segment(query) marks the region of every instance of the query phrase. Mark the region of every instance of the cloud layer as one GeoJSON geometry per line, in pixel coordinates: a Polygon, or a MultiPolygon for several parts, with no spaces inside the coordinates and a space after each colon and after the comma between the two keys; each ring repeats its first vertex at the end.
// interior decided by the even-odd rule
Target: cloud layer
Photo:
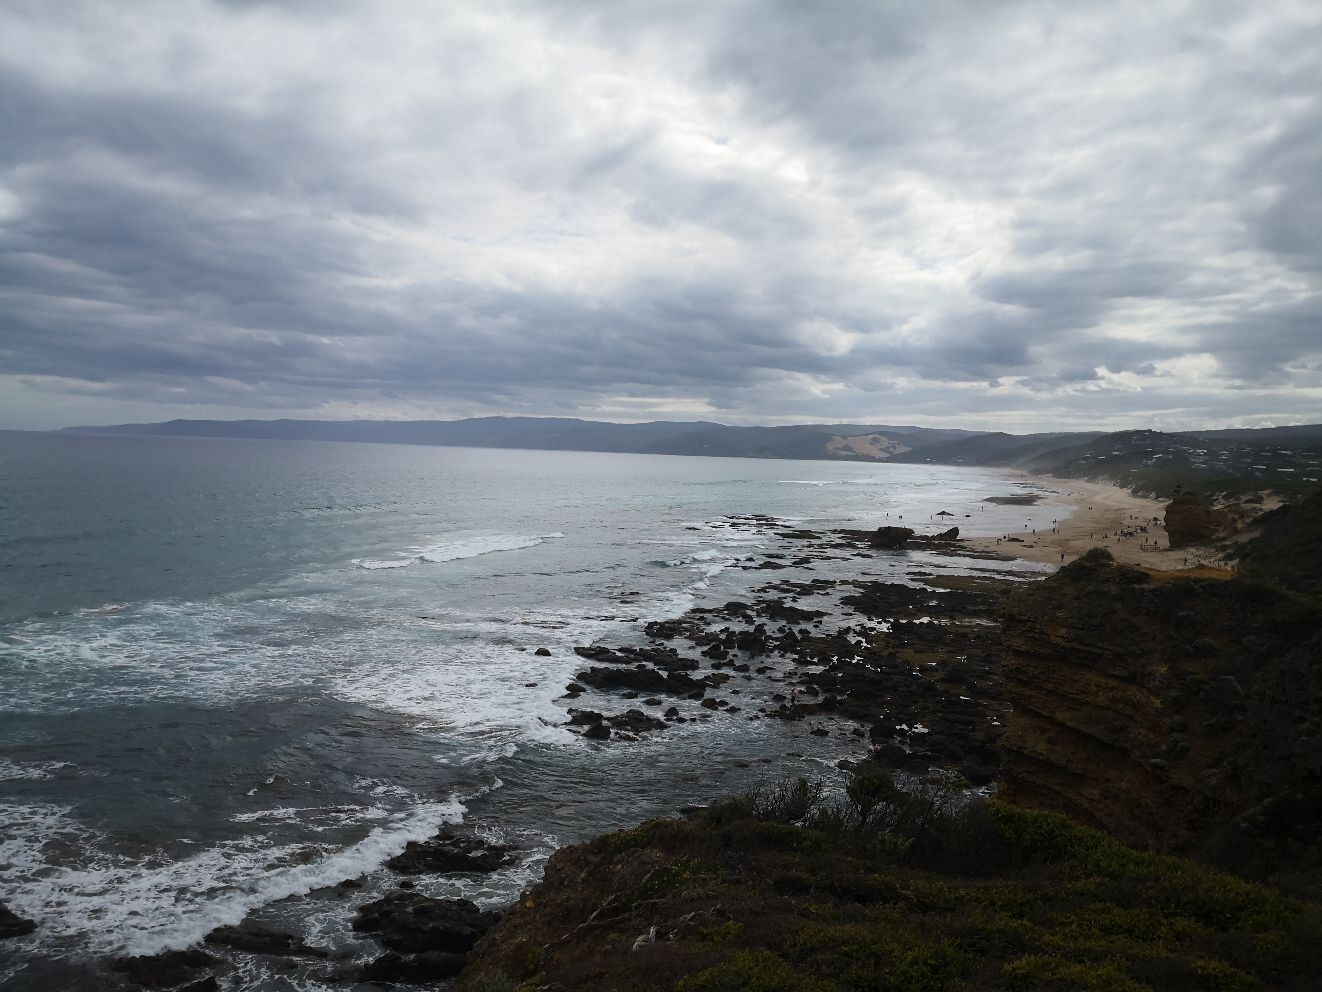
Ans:
{"type": "Polygon", "coordinates": [[[1143,2],[1110,4],[785,2],[429,5],[410,2],[49,3],[9,4],[0,59],[0,426],[33,427],[178,416],[443,417],[503,413],[766,422],[837,420],[1041,428],[1283,423],[1322,419],[1322,15],[1318,3],[1143,2]]]}

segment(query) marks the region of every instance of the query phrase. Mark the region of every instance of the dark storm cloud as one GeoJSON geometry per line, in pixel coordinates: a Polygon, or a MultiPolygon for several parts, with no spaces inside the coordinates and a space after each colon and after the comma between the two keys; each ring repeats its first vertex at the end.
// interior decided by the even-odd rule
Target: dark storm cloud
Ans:
{"type": "Polygon", "coordinates": [[[1317,417],[1322,407],[1322,103],[1322,11],[1313,4],[1124,4],[624,3],[472,7],[199,1],[135,6],[16,4],[0,46],[0,387],[0,418],[15,426],[56,426],[65,401],[105,422],[143,413],[440,416],[488,413],[571,413],[625,419],[720,412],[725,420],[850,419],[1002,422],[1015,427],[1317,417]]]}

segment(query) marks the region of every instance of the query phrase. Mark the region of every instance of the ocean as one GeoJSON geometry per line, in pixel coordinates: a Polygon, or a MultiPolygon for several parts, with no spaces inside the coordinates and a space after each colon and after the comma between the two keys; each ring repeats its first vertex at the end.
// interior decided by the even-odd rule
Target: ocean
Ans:
{"type": "MultiPolygon", "coordinates": [[[[295,442],[0,433],[0,901],[39,924],[35,933],[0,945],[0,990],[74,988],[110,957],[188,947],[215,927],[248,918],[296,933],[351,960],[380,950],[348,929],[354,908],[393,886],[383,861],[448,822],[518,847],[518,862],[491,875],[420,878],[419,890],[500,906],[536,879],[554,848],[790,774],[831,775],[840,757],[858,757],[857,737],[811,734],[807,725],[713,713],[635,741],[589,742],[564,728],[570,704],[617,712],[622,702],[590,694],[571,704],[559,697],[584,663],[575,646],[645,643],[643,624],[744,596],[767,575],[751,565],[786,551],[785,529],[907,525],[931,534],[952,522],[969,534],[995,534],[1045,526],[1063,511],[1050,490],[991,470],[951,467],[295,442]],[[1045,496],[1036,507],[988,504],[985,497],[1029,491],[1045,496]]],[[[236,955],[222,989],[323,989],[316,967],[236,955]]],[[[839,562],[840,572],[904,582],[929,551],[839,562]]],[[[1024,567],[944,558],[932,568],[1024,567]]],[[[824,574],[821,562],[779,572],[799,579],[824,574]]]]}

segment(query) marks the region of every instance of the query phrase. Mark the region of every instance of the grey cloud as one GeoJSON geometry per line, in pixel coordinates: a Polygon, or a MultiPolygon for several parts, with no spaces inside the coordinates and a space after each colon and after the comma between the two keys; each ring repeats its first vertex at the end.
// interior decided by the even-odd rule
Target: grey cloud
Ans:
{"type": "Polygon", "coordinates": [[[504,10],[233,2],[138,15],[90,8],[82,28],[47,4],[19,10],[30,37],[59,36],[78,56],[62,69],[0,45],[0,377],[25,377],[23,388],[161,406],[299,412],[342,409],[433,415],[634,411],[652,417],[708,406],[737,421],[992,417],[1030,427],[1145,418],[1158,409],[1214,420],[1305,410],[1322,395],[1319,78],[1307,49],[1322,37],[1322,18],[1311,5],[1139,5],[1112,12],[1031,4],[726,4],[516,5],[504,10]],[[112,57],[132,29],[162,51],[200,45],[199,61],[119,79],[112,57]],[[1210,354],[1216,370],[1200,371],[1179,361],[1210,354]],[[242,60],[211,46],[245,44],[255,46],[242,60]],[[357,39],[327,57],[327,37],[357,39]]]}

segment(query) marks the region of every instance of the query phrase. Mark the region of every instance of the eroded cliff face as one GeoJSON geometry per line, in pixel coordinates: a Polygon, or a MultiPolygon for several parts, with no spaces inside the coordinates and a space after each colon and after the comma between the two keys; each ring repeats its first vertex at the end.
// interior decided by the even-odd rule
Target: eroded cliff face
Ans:
{"type": "Polygon", "coordinates": [[[1199,496],[1191,492],[1186,492],[1174,497],[1164,510],[1164,526],[1168,536],[1169,546],[1173,549],[1182,548],[1212,540],[1224,528],[1230,524],[1230,517],[1223,511],[1209,508],[1199,496]]]}
{"type": "MultiPolygon", "coordinates": [[[[1248,834],[1307,831],[1310,813],[1281,824],[1282,800],[1315,795],[1322,773],[1322,613],[1316,602],[1247,581],[1179,578],[1116,564],[1106,552],[1094,551],[1050,578],[1009,596],[1005,604],[1003,673],[1014,712],[1002,742],[1004,758],[1001,796],[1011,802],[1063,813],[1136,845],[1162,850],[1204,853],[1249,844],[1248,834]]],[[[1246,851],[1216,859],[1243,862],[1260,856],[1246,851]]],[[[1309,844],[1309,838],[1285,836],[1280,842],[1309,844]]]]}

